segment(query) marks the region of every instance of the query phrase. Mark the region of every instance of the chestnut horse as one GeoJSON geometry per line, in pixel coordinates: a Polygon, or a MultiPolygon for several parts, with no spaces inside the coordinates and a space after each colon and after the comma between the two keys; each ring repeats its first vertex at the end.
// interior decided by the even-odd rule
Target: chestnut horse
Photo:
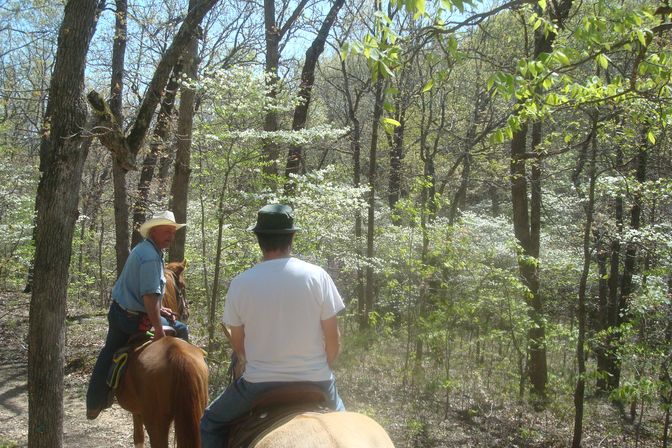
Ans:
{"type": "MultiPolygon", "coordinates": [[[[174,422],[176,443],[178,448],[200,447],[200,434],[199,429],[200,419],[208,402],[208,370],[204,358],[204,353],[201,349],[175,337],[165,337],[155,342],[144,344],[130,351],[125,373],[115,393],[120,406],[133,414],[134,434],[134,447],[139,448],[144,446],[143,423],[153,448],[168,448],[170,424],[174,422]]],[[[165,273],[167,283],[164,298],[164,306],[170,307],[177,315],[178,319],[183,318],[187,310],[186,301],[182,304],[170,300],[184,300],[184,280],[182,276],[186,263],[168,263],[165,273]]]]}

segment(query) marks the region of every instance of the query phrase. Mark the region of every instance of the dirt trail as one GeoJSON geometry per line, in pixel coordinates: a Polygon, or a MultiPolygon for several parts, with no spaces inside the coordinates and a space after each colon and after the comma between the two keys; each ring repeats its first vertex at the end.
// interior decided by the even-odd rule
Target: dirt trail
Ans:
{"type": "MultiPolygon", "coordinates": [[[[132,447],[132,416],[116,404],[111,408],[105,411],[94,421],[88,421],[85,416],[85,394],[93,358],[103,340],[106,328],[104,314],[71,319],[69,320],[66,360],[66,374],[64,380],[64,446],[73,448],[132,447]]],[[[0,293],[0,369],[0,448],[27,446],[28,430],[27,354],[27,346],[29,297],[21,294],[0,293]]]]}
{"type": "MultiPolygon", "coordinates": [[[[64,402],[65,415],[64,428],[64,446],[85,448],[92,447],[127,447],[132,446],[132,421],[130,414],[116,405],[102,413],[95,421],[86,421],[84,397],[86,383],[81,381],[71,381],[75,378],[68,378],[65,383],[64,402]]],[[[15,444],[19,447],[27,447],[28,421],[27,371],[25,364],[11,364],[0,367],[0,446],[11,446],[15,444]]]]}

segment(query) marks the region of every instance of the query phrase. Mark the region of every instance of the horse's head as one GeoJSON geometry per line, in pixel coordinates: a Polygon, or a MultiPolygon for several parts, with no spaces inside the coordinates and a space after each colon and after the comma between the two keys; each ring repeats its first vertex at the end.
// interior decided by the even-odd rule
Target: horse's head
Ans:
{"type": "Polygon", "coordinates": [[[186,320],[189,315],[188,304],[186,296],[186,284],[184,274],[187,264],[186,260],[179,262],[173,262],[166,264],[165,269],[166,279],[167,283],[166,288],[166,306],[170,307],[173,311],[177,313],[179,320],[186,320]],[[171,303],[172,299],[171,294],[174,294],[174,303],[171,303]]]}

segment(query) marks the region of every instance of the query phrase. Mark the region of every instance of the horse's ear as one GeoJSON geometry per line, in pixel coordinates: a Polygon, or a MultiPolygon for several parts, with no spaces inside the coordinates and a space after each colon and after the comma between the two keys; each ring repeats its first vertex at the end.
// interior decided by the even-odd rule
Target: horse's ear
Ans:
{"type": "Polygon", "coordinates": [[[183,270],[186,270],[188,263],[186,258],[184,259],[183,259],[181,263],[183,267],[183,270]]]}

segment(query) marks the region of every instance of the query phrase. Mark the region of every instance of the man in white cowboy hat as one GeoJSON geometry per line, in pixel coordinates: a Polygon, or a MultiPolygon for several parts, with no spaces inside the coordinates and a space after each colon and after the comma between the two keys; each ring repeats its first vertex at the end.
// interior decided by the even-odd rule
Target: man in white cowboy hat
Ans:
{"type": "Polygon", "coordinates": [[[246,360],[244,373],[208,406],[200,422],[202,448],[223,448],[227,446],[231,422],[249,411],[256,398],[270,390],[298,383],[309,383],[321,389],[326,398],[325,405],[336,411],[346,410],[338,393],[332,368],[340,349],[340,336],[336,314],[344,308],[344,303],[332,279],[325,269],[290,256],[294,235],[300,229],[294,226],[293,210],[288,205],[270,204],[258,210],[256,225],[247,229],[255,233],[263,258],[261,262],[235,277],[230,284],[225,303],[223,322],[230,327],[232,346],[239,359],[246,360]]]}
{"type": "Polygon", "coordinates": [[[145,239],[131,251],[122,271],[112,290],[112,301],[108,314],[108,332],[104,346],[99,355],[93,370],[87,393],[87,419],[95,419],[101,411],[111,405],[108,399],[109,389],[106,382],[107,373],[111,366],[114,353],[125,345],[132,334],[154,327],[154,339],[157,340],[165,336],[163,325],[170,325],[175,329],[178,337],[188,340],[188,329],[185,324],[176,320],[169,320],[161,314],[162,308],[161,304],[165,286],[163,250],[168,248],[174,240],[176,231],[187,225],[177,223],[171,211],[163,211],[155,215],[140,226],[139,232],[145,239]]]}

